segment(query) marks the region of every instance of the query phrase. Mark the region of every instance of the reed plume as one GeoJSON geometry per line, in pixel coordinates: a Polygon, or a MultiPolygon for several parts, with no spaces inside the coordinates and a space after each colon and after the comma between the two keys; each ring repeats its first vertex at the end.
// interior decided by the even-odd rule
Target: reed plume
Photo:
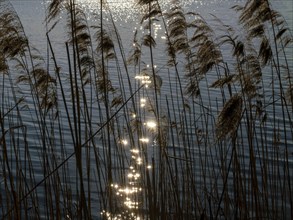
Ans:
{"type": "Polygon", "coordinates": [[[214,33],[212,29],[200,14],[194,13],[189,13],[195,17],[187,26],[193,31],[193,35],[189,40],[189,46],[190,50],[187,55],[188,61],[186,65],[187,72],[186,76],[190,79],[186,87],[186,93],[197,98],[200,94],[199,83],[205,76],[211,70],[222,62],[222,56],[218,46],[214,39],[214,33]]]}
{"type": "Polygon", "coordinates": [[[0,21],[2,28],[0,38],[0,48],[3,52],[1,62],[2,69],[7,71],[10,66],[7,65],[9,61],[14,60],[16,70],[17,69],[22,69],[23,74],[17,75],[16,83],[24,82],[31,86],[33,93],[39,101],[39,107],[43,109],[49,110],[57,105],[56,94],[56,81],[53,76],[50,75],[43,66],[44,66],[44,62],[43,58],[39,55],[37,50],[32,48],[29,44],[28,40],[25,34],[21,23],[16,13],[13,9],[8,6],[6,10],[4,9],[3,13],[1,13],[0,21]],[[31,63],[31,66],[28,64],[31,63]]]}
{"type": "MultiPolygon", "coordinates": [[[[185,18],[185,16],[184,12],[181,7],[177,6],[173,6],[175,7],[171,8],[169,13],[165,13],[165,15],[167,22],[168,32],[167,51],[171,59],[175,59],[176,57],[175,53],[179,53],[187,54],[189,49],[188,45],[187,30],[187,26],[188,24],[185,18]]],[[[174,65],[174,61],[170,60],[168,63],[172,65],[174,65]]]]}
{"type": "Polygon", "coordinates": [[[216,124],[216,135],[218,140],[222,140],[223,138],[228,137],[236,134],[234,134],[237,130],[240,124],[243,110],[242,107],[243,100],[240,95],[235,95],[229,99],[225,104],[218,116],[216,124]]]}

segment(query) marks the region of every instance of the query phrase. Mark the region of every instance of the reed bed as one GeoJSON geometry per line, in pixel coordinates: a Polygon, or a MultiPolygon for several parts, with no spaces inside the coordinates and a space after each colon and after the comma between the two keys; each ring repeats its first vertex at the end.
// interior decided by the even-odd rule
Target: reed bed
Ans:
{"type": "Polygon", "coordinates": [[[267,0],[247,0],[245,5],[232,7],[238,14],[239,27],[235,28],[223,23],[220,18],[214,17],[212,26],[197,11],[184,11],[180,6],[180,1],[172,1],[169,11],[162,12],[160,0],[138,0],[135,6],[141,10],[141,22],[144,32],[135,31],[131,49],[128,53],[112,15],[107,1],[100,0],[95,25],[91,25],[81,7],[73,0],[52,0],[48,5],[46,23],[47,55],[42,55],[30,44],[17,14],[9,1],[0,1],[0,73],[1,78],[0,139],[0,191],[0,219],[263,219],[290,219],[293,215],[293,136],[292,35],[282,15],[273,9],[267,0]],[[65,43],[67,66],[62,68],[52,38],[60,13],[66,16],[67,41],[65,43]],[[155,25],[158,21],[164,27],[166,43],[163,50],[157,44],[155,37],[155,25]],[[157,66],[159,57],[166,57],[165,66],[157,66]]]}

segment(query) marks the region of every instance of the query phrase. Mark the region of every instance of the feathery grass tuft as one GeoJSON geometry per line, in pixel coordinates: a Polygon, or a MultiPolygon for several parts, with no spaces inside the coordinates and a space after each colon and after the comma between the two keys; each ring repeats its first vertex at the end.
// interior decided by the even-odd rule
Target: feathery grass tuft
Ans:
{"type": "Polygon", "coordinates": [[[234,135],[238,128],[241,122],[243,109],[242,110],[243,101],[242,97],[239,95],[235,95],[229,99],[225,104],[218,116],[216,124],[216,135],[218,140],[221,140],[228,136],[228,138],[233,135],[234,135]]]}

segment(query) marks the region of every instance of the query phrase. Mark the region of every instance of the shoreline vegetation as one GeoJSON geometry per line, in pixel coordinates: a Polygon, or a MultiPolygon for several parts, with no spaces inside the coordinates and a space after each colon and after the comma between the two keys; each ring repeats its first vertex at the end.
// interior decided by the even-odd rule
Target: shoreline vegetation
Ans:
{"type": "Polygon", "coordinates": [[[247,0],[244,5],[236,5],[228,10],[236,10],[239,27],[231,27],[212,15],[215,22],[211,26],[197,11],[183,11],[179,1],[171,1],[169,10],[162,12],[160,0],[137,0],[135,7],[140,7],[140,21],[144,32],[134,32],[132,48],[129,53],[124,53],[129,46],[124,44],[106,1],[100,0],[95,25],[90,25],[85,13],[75,0],[51,0],[48,5],[46,21],[47,57],[41,56],[37,49],[31,46],[17,14],[10,2],[0,0],[0,74],[1,78],[0,117],[0,219],[211,219],[290,219],[293,215],[293,121],[292,34],[281,14],[274,10],[268,0],[247,0]],[[51,34],[58,23],[60,12],[66,19],[66,32],[68,38],[64,45],[66,49],[67,68],[61,68],[51,34]],[[160,22],[165,32],[165,50],[157,46],[154,24],[160,22]],[[167,58],[165,66],[157,67],[157,53],[167,58]]]}

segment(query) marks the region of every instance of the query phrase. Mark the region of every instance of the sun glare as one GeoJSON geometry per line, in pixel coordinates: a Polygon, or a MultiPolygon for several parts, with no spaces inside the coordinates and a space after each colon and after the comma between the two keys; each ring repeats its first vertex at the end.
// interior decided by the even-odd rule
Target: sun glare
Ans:
{"type": "Polygon", "coordinates": [[[151,129],[155,129],[157,125],[156,122],[152,121],[148,121],[147,123],[146,121],[146,126],[151,129]]]}

